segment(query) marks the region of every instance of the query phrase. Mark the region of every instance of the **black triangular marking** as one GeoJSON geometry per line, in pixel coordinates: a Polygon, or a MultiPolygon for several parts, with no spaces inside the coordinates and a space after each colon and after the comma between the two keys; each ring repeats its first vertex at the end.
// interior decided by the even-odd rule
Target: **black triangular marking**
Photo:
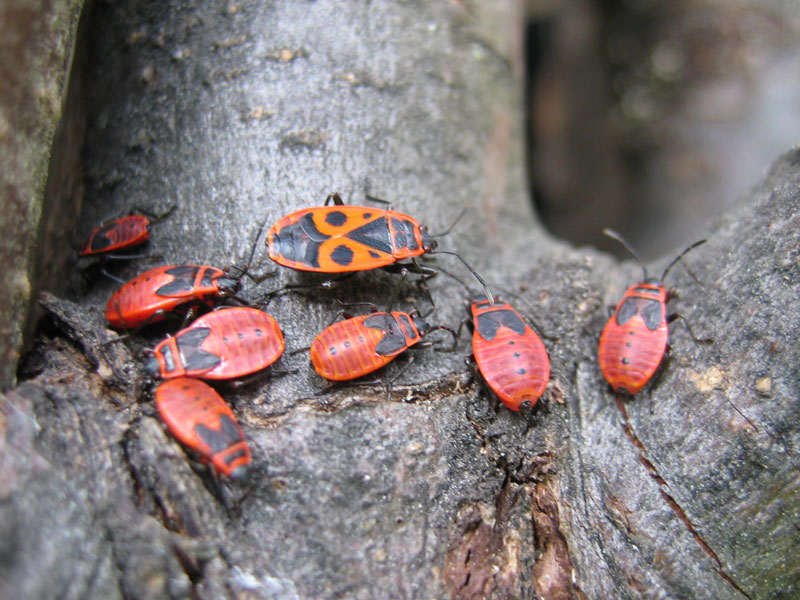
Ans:
{"type": "Polygon", "coordinates": [[[392,355],[404,349],[407,345],[406,339],[399,325],[394,317],[387,313],[377,313],[370,316],[363,321],[364,326],[381,331],[384,335],[376,347],[376,353],[383,356],[392,355]]]}
{"type": "Polygon", "coordinates": [[[386,216],[374,220],[362,226],[355,229],[346,235],[346,237],[367,247],[384,253],[391,254],[393,250],[386,216]]]}
{"type": "Polygon", "coordinates": [[[156,295],[168,297],[182,295],[191,291],[198,269],[196,266],[178,266],[165,271],[166,274],[173,276],[173,280],[157,289],[156,295]]]}
{"type": "Polygon", "coordinates": [[[637,314],[637,308],[635,298],[627,298],[618,309],[616,315],[616,321],[618,325],[623,325],[629,321],[633,316],[637,314]]]}

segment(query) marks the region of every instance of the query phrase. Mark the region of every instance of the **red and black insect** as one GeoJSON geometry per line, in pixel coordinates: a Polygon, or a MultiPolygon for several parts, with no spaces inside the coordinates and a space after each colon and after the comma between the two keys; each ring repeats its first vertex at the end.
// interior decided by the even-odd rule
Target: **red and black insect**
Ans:
{"type": "Polygon", "coordinates": [[[145,369],[151,376],[160,378],[195,377],[206,379],[233,379],[249,375],[264,369],[275,362],[284,352],[284,337],[276,320],[263,311],[247,307],[230,307],[211,312],[197,319],[188,327],[167,338],[156,346],[151,357],[145,362],[145,369]]]}
{"type": "Polygon", "coordinates": [[[205,265],[167,265],[148,270],[122,285],[109,299],[106,309],[106,318],[114,328],[133,329],[163,320],[171,313],[183,314],[186,322],[202,306],[212,307],[218,302],[226,298],[234,298],[245,304],[243,300],[236,298],[242,279],[245,275],[259,281],[248,273],[260,234],[263,229],[263,222],[254,239],[246,265],[236,278],[228,270],[205,265]]]}
{"type": "MultiPolygon", "coordinates": [[[[598,358],[603,375],[614,390],[633,395],[642,389],[652,378],[662,361],[667,348],[669,334],[668,325],[677,315],[667,316],[667,303],[674,294],[664,288],[663,282],[670,269],[688,252],[706,241],[701,240],[684,249],[665,269],[660,279],[649,278],[642,263],[643,277],[641,282],[629,287],[602,331],[598,349],[598,358]]],[[[603,230],[606,234],[622,243],[629,252],[641,263],[634,251],[619,235],[610,230],[603,230]]]]}
{"type": "Polygon", "coordinates": [[[517,311],[505,302],[482,299],[470,303],[473,326],[473,353],[475,361],[485,382],[509,409],[516,411],[532,408],[546,388],[550,375],[550,362],[545,346],[534,330],[528,325],[517,311]]]}
{"type": "Polygon", "coordinates": [[[217,472],[237,481],[243,478],[251,461],[251,452],[243,433],[231,409],[217,392],[208,385],[198,380],[183,377],[161,383],[155,390],[155,402],[161,418],[164,422],[172,435],[188,448],[198,454],[205,463],[210,463],[217,472]]]}
{"type": "Polygon", "coordinates": [[[416,313],[392,312],[374,312],[370,314],[354,317],[334,323],[321,332],[315,339],[310,350],[311,361],[317,373],[328,380],[345,381],[354,379],[372,372],[386,365],[408,348],[420,342],[423,337],[432,331],[442,329],[455,333],[443,326],[432,327],[416,313]]]}
{"type": "Polygon", "coordinates": [[[143,215],[133,214],[118,218],[102,225],[93,230],[89,237],[80,248],[79,255],[86,256],[100,254],[137,246],[143,244],[149,240],[149,233],[150,219],[143,215]]]}
{"type": "Polygon", "coordinates": [[[277,221],[268,231],[267,242],[269,257],[280,265],[298,270],[328,273],[354,272],[384,267],[405,259],[420,256],[435,249],[437,243],[422,225],[414,218],[393,210],[359,206],[345,206],[339,195],[335,193],[328,196],[324,206],[299,210],[277,221]],[[332,200],[335,206],[328,206],[332,200]]]}
{"type": "Polygon", "coordinates": [[[235,296],[240,286],[240,279],[234,278],[224,271],[215,267],[200,265],[169,265],[148,270],[122,285],[109,299],[106,309],[106,318],[113,327],[125,329],[132,329],[163,320],[171,313],[187,313],[202,305],[210,307],[223,298],[235,296]]]}
{"type": "Polygon", "coordinates": [[[83,243],[78,253],[82,256],[89,256],[109,253],[120,250],[124,250],[141,245],[148,241],[150,234],[149,229],[151,224],[157,223],[167,217],[176,207],[172,206],[167,212],[161,215],[142,214],[142,211],[136,212],[105,222],[93,230],[87,240],[83,243]]]}

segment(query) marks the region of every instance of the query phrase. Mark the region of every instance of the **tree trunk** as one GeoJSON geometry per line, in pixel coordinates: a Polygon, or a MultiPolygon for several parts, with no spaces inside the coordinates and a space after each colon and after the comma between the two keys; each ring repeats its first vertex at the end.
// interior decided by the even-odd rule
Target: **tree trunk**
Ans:
{"type": "MultiPolygon", "coordinates": [[[[112,345],[102,312],[115,284],[102,278],[66,277],[57,292],[40,297],[46,310],[34,350],[23,363],[22,381],[2,402],[0,598],[534,598],[789,598],[799,594],[800,566],[798,307],[800,151],[780,158],[764,183],[710,229],[709,240],[670,272],[668,283],[681,291],[676,306],[708,345],[697,344],[679,322],[673,325],[671,358],[654,384],[631,400],[614,397],[596,366],[596,346],[608,309],[640,274],[637,266],[550,239],[530,214],[522,166],[518,54],[521,19],[516,3],[278,2],[252,4],[100,3],[92,14],[85,163],[86,205],[78,233],[86,235],[98,220],[136,208],[160,212],[177,203],[176,212],[153,228],[150,252],[167,264],[245,264],[260,226],[299,208],[318,205],[331,190],[360,205],[366,193],[387,199],[437,232],[446,229],[465,207],[466,214],[439,246],[457,250],[544,332],[553,370],[549,388],[531,413],[513,413],[488,396],[463,366],[470,347],[464,338],[454,354],[423,347],[386,367],[384,379],[396,378],[389,400],[382,386],[325,388],[302,354],[285,354],[278,365],[300,372],[218,387],[241,421],[255,462],[246,483],[217,483],[166,433],[155,412],[140,358],[170,329],[153,327],[112,345]]],[[[366,271],[328,289],[312,288],[275,297],[267,310],[281,323],[289,350],[305,348],[347,302],[429,308],[413,278],[366,271]]],[[[468,292],[442,273],[428,282],[437,308],[429,320],[457,328],[468,292]]],[[[253,302],[284,284],[321,282],[323,278],[284,270],[261,285],[246,280],[243,295],[253,302]]],[[[456,260],[443,254],[430,262],[477,288],[456,260]]],[[[125,280],[155,263],[141,260],[109,267],[125,280]]],[[[252,270],[271,269],[260,237],[252,270]]]]}

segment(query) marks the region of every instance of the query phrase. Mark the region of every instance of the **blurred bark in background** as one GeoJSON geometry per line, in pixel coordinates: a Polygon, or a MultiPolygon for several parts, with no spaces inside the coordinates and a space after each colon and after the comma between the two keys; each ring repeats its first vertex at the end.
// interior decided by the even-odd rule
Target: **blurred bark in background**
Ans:
{"type": "Polygon", "coordinates": [[[607,250],[620,252],[599,233],[604,226],[621,230],[645,258],[652,259],[703,236],[710,220],[731,207],[737,198],[760,179],[770,163],[782,152],[800,142],[800,12],[798,3],[766,0],[647,2],[576,0],[561,2],[530,0],[527,32],[529,129],[531,186],[540,215],[551,231],[577,244],[588,243],[607,250]]]}

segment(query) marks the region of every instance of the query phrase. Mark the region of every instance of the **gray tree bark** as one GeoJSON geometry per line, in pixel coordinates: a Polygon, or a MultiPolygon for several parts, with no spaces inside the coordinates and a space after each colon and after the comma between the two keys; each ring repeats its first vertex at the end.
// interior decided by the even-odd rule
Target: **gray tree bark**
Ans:
{"type": "MultiPolygon", "coordinates": [[[[549,238],[529,212],[522,166],[518,55],[520,18],[514,3],[286,2],[190,6],[159,3],[98,4],[92,17],[85,149],[86,206],[79,227],[84,235],[97,220],[138,207],[161,211],[176,202],[176,213],[153,228],[152,250],[169,263],[243,264],[261,222],[322,201],[330,190],[357,204],[368,193],[386,198],[436,231],[445,229],[466,206],[466,215],[440,245],[458,250],[546,333],[553,372],[549,388],[531,414],[512,413],[489,398],[465,369],[466,341],[452,355],[424,348],[386,368],[387,379],[400,373],[389,401],[382,387],[342,388],[327,393],[302,354],[282,357],[280,365],[300,373],[219,388],[237,414],[254,454],[249,481],[220,488],[165,431],[155,413],[140,358],[164,333],[146,331],[113,345],[102,313],[114,283],[66,276],[57,293],[40,296],[46,311],[20,384],[2,399],[0,450],[0,597],[14,598],[704,598],[790,598],[799,595],[800,565],[798,309],[800,152],[792,151],[779,160],[761,185],[709,229],[709,242],[689,255],[671,272],[668,283],[681,291],[676,304],[697,335],[714,337],[711,345],[696,344],[678,322],[673,327],[671,358],[655,384],[632,400],[614,397],[596,365],[596,343],[608,310],[639,275],[639,267],[549,238]]],[[[383,306],[399,288],[399,306],[427,305],[412,282],[383,273],[362,273],[332,289],[280,295],[268,308],[284,329],[289,349],[306,347],[345,302],[371,301],[383,306]]],[[[430,282],[437,323],[458,326],[467,294],[460,284],[442,274],[430,282]]],[[[244,294],[253,301],[281,285],[322,279],[284,270],[260,286],[246,281],[244,294]]],[[[140,261],[116,269],[124,279],[153,265],[140,261]]],[[[435,264],[469,279],[451,257],[438,256],[435,264]]],[[[270,268],[260,239],[255,268],[270,268]]]]}

